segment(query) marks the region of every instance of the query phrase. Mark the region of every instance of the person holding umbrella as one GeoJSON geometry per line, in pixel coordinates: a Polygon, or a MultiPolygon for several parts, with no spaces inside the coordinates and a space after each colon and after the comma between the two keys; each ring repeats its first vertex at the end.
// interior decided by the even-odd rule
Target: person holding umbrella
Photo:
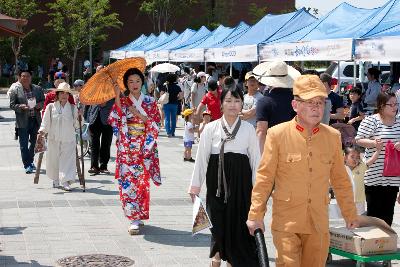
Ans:
{"type": "Polygon", "coordinates": [[[263,220],[267,207],[266,203],[273,189],[272,223],[271,227],[272,231],[273,241],[277,251],[276,266],[306,266],[321,267],[325,265],[328,254],[329,243],[328,210],[329,198],[328,191],[330,183],[333,188],[344,218],[348,228],[358,227],[360,220],[356,213],[351,182],[345,169],[339,131],[321,123],[327,91],[317,75],[302,75],[295,80],[293,87],[294,99],[291,104],[298,115],[290,121],[279,124],[269,129],[266,138],[264,150],[257,173],[256,180],[253,190],[247,224],[250,232],[253,236],[255,230],[260,229],[264,230],[263,220]]]}
{"type": "Polygon", "coordinates": [[[61,189],[67,191],[71,191],[70,185],[75,181],[76,169],[76,142],[75,129],[79,128],[78,116],[83,114],[77,110],[76,106],[69,103],[68,98],[73,94],[68,83],[63,82],[54,90],[56,97],[56,101],[47,105],[39,131],[39,135],[48,135],[48,148],[46,158],[46,174],[53,182],[53,187],[58,188],[61,184],[61,189]]]}
{"type": "MultiPolygon", "coordinates": [[[[117,138],[116,143],[117,149],[115,178],[118,179],[120,197],[125,216],[131,221],[128,231],[131,235],[139,234],[139,226],[143,224],[141,221],[149,219],[150,186],[150,178],[157,187],[161,184],[161,180],[158,153],[156,140],[158,136],[159,130],[160,116],[155,99],[149,96],[145,96],[141,91],[142,86],[144,83],[144,76],[141,70],[135,67],[127,70],[123,76],[123,84],[126,90],[122,98],[120,95],[120,86],[114,81],[115,102],[108,119],[108,123],[113,127],[113,132],[117,138]]],[[[143,59],[143,65],[140,69],[144,69],[145,63],[143,59]]],[[[110,67],[104,71],[110,71],[110,67]]],[[[136,60],[140,64],[141,60],[136,60]]]]}

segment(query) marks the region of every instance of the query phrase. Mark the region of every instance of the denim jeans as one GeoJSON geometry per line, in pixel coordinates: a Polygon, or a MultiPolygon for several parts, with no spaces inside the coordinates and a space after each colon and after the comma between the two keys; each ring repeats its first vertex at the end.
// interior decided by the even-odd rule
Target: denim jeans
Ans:
{"type": "Polygon", "coordinates": [[[163,109],[164,109],[165,117],[165,128],[168,135],[175,135],[176,121],[178,105],[176,104],[164,104],[163,109]]]}
{"type": "Polygon", "coordinates": [[[36,142],[37,137],[37,133],[39,128],[36,118],[29,118],[28,120],[28,124],[26,128],[18,128],[19,141],[22,161],[24,166],[24,168],[26,168],[32,164],[34,159],[34,149],[36,142]]]}

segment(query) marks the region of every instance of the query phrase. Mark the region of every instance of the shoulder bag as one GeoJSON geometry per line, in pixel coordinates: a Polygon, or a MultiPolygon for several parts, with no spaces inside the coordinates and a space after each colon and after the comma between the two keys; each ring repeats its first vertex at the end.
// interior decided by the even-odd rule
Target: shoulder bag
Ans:
{"type": "Polygon", "coordinates": [[[164,94],[159,98],[158,103],[162,105],[167,104],[169,101],[169,99],[168,86],[166,86],[166,90],[164,94]]]}
{"type": "Polygon", "coordinates": [[[394,144],[389,140],[386,145],[385,148],[385,154],[384,163],[383,176],[385,176],[400,177],[400,167],[399,169],[400,163],[400,151],[399,151],[394,148],[394,144]]]}

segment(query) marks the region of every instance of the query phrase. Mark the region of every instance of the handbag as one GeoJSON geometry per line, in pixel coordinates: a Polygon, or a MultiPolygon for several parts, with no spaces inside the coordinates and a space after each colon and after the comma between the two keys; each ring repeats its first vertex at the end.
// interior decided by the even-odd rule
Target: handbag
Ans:
{"type": "Polygon", "coordinates": [[[168,103],[169,101],[169,99],[168,86],[165,88],[167,89],[164,94],[160,97],[158,101],[159,103],[159,104],[163,105],[168,103]]]}
{"type": "Polygon", "coordinates": [[[383,176],[389,176],[395,177],[400,176],[400,167],[399,169],[400,163],[400,151],[399,151],[394,148],[394,144],[389,140],[386,145],[385,148],[384,168],[383,172],[383,176]]]}

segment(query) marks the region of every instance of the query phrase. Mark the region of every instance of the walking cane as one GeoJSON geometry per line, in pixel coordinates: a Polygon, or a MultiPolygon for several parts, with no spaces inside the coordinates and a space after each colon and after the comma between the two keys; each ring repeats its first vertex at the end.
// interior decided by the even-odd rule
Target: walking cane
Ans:
{"type": "Polygon", "coordinates": [[[266,245],[264,235],[261,229],[257,228],[254,232],[255,239],[256,243],[258,257],[259,259],[259,263],[261,267],[269,267],[269,260],[266,245]]]}
{"type": "Polygon", "coordinates": [[[81,162],[82,166],[81,171],[82,178],[81,176],[82,184],[81,184],[83,187],[83,192],[85,192],[85,180],[84,163],[84,158],[83,147],[82,130],[82,117],[80,114],[78,118],[79,124],[79,128],[80,142],[81,162]]]}
{"type": "Polygon", "coordinates": [[[75,149],[76,147],[76,162],[77,172],[79,180],[81,186],[83,186],[82,179],[82,175],[80,163],[79,158],[78,149],[76,145],[75,149]]]}
{"type": "Polygon", "coordinates": [[[40,152],[42,153],[39,153],[38,161],[37,163],[37,167],[35,173],[34,180],[34,184],[38,184],[39,180],[41,166],[44,152],[40,152]]]}

